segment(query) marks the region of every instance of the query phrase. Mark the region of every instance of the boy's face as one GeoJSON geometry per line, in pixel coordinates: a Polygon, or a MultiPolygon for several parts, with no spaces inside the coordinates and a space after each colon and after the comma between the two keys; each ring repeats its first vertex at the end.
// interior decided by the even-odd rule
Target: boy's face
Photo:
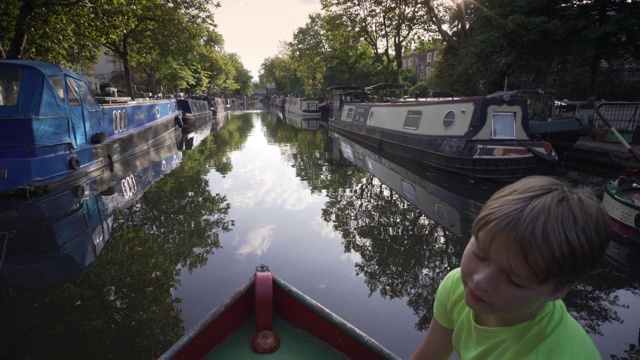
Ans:
{"type": "Polygon", "coordinates": [[[560,298],[568,292],[569,288],[557,289],[550,283],[544,284],[539,284],[532,270],[527,265],[517,248],[513,247],[513,251],[509,250],[508,239],[495,239],[489,242],[484,241],[491,246],[483,246],[482,231],[478,239],[472,237],[463,254],[461,262],[461,271],[464,288],[465,303],[475,312],[477,323],[484,326],[512,326],[526,321],[536,316],[542,309],[547,302],[560,298]]]}

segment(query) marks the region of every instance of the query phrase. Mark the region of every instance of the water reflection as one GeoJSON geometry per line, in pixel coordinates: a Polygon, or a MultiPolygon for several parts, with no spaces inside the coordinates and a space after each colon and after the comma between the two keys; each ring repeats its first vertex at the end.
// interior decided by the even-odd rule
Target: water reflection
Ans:
{"type": "MultiPolygon", "coordinates": [[[[188,328],[245,282],[256,265],[265,262],[282,277],[406,359],[422,337],[432,313],[433,296],[442,276],[457,265],[479,207],[494,190],[491,184],[433,173],[379,156],[375,152],[328,133],[325,129],[307,130],[290,125],[278,111],[233,111],[219,121],[223,126],[211,124],[211,132],[188,132],[183,140],[185,150],[176,153],[180,164],[126,203],[113,203],[118,208],[111,217],[111,236],[98,254],[99,260],[75,280],[44,289],[25,291],[0,288],[0,358],[108,358],[139,359],[156,358],[184,333],[183,321],[188,328]]],[[[639,280],[606,268],[586,279],[566,300],[571,310],[590,331],[604,357],[632,358],[637,355],[639,280]]],[[[87,195],[82,203],[71,193],[62,195],[72,205],[56,206],[61,218],[75,207],[94,206],[87,195]]],[[[120,192],[118,177],[104,176],[97,188],[113,188],[112,193],[99,194],[103,203],[120,192]]],[[[114,173],[129,168],[122,163],[114,167],[114,173]]],[[[132,169],[145,161],[131,159],[132,169]]],[[[135,182],[145,188],[142,175],[135,182]]]]}
{"type": "Polygon", "coordinates": [[[155,140],[155,145],[144,152],[138,153],[114,163],[111,171],[105,169],[94,177],[82,180],[76,185],[34,198],[11,197],[0,200],[0,211],[3,215],[0,220],[0,237],[4,242],[3,256],[0,265],[0,276],[3,284],[16,287],[33,288],[48,287],[77,279],[94,266],[104,246],[110,240],[116,212],[131,205],[154,182],[177,166],[182,158],[177,146],[175,133],[170,132],[155,140]]]}
{"type": "Polygon", "coordinates": [[[155,358],[184,333],[179,299],[171,296],[183,271],[191,271],[204,265],[220,245],[219,234],[232,230],[234,222],[228,219],[230,205],[224,195],[210,191],[206,175],[210,169],[228,170],[231,166],[226,155],[229,150],[239,148],[246,139],[252,125],[239,119],[205,137],[189,151],[178,151],[181,142],[186,142],[182,135],[202,137],[194,133],[178,134],[162,146],[158,144],[147,152],[114,164],[112,172],[106,172],[73,188],[33,200],[3,199],[2,231],[9,234],[3,263],[0,271],[8,284],[40,289],[23,290],[15,286],[0,288],[0,358],[125,358],[130,359],[155,358]],[[61,256],[72,257],[73,266],[55,269],[61,256]],[[14,252],[14,239],[22,242],[21,252],[14,252]]]}
{"type": "Polygon", "coordinates": [[[321,126],[325,124],[319,117],[305,117],[299,114],[291,112],[285,116],[286,123],[294,127],[305,130],[318,130],[321,126]]]}
{"type": "Polygon", "coordinates": [[[492,193],[499,189],[499,185],[479,180],[445,175],[435,172],[429,173],[418,167],[381,157],[379,154],[360,145],[339,134],[330,131],[329,136],[332,140],[333,154],[339,162],[342,156],[351,163],[365,170],[389,188],[422,211],[426,217],[433,220],[457,236],[469,237],[472,223],[484,203],[492,193]]]}
{"type": "MultiPolygon", "coordinates": [[[[437,286],[444,275],[459,265],[459,260],[470,235],[472,222],[483,204],[499,185],[425,172],[419,168],[379,156],[376,152],[337,134],[328,132],[332,139],[330,151],[336,162],[350,163],[371,174],[351,189],[329,192],[330,199],[323,212],[326,221],[334,223],[334,227],[342,233],[346,252],[356,251],[362,259],[355,264],[358,274],[364,274],[371,293],[378,292],[385,298],[404,298],[418,317],[416,329],[424,330],[433,316],[432,307],[437,286]]],[[[638,317],[629,320],[627,308],[637,306],[640,295],[640,280],[632,274],[618,273],[606,260],[600,269],[586,278],[564,299],[570,311],[586,329],[606,357],[610,353],[614,359],[635,358],[638,354],[639,339],[624,351],[629,357],[619,357],[619,348],[609,345],[614,337],[628,338],[628,333],[623,333],[613,324],[622,325],[631,320],[631,331],[638,334],[638,317]]]]}

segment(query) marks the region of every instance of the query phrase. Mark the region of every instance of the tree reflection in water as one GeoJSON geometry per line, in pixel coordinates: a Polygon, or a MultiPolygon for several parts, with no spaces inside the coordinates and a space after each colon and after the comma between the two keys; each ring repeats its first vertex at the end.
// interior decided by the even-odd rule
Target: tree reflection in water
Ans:
{"type": "MultiPolygon", "coordinates": [[[[433,315],[432,308],[437,287],[441,280],[449,271],[458,266],[464,248],[470,235],[470,227],[482,204],[499,186],[488,185],[481,189],[481,182],[475,181],[471,186],[468,179],[457,179],[453,176],[436,177],[411,164],[402,164],[386,159],[373,151],[330,132],[334,138],[328,151],[334,155],[334,163],[345,166],[354,165],[358,167],[350,177],[360,180],[350,186],[327,189],[328,200],[323,211],[324,220],[329,223],[343,236],[345,252],[356,252],[362,259],[355,264],[357,273],[363,275],[371,293],[377,292],[386,299],[404,298],[418,317],[416,329],[426,330],[433,315]],[[436,203],[421,203],[419,196],[409,196],[399,183],[408,179],[427,193],[438,194],[437,201],[449,202],[450,209],[457,209],[460,217],[465,219],[462,231],[448,226],[430,210],[436,203]],[[469,207],[470,199],[481,205],[469,207]],[[477,189],[474,196],[467,188],[477,189]]],[[[603,268],[584,279],[565,299],[568,309],[591,335],[602,335],[601,327],[608,323],[624,323],[619,311],[628,308],[628,297],[619,296],[621,291],[626,291],[633,297],[640,297],[639,280],[612,270],[605,261],[603,268]]],[[[638,344],[631,344],[625,352],[629,359],[638,357],[638,344]]],[[[335,171],[336,175],[347,173],[335,171]]],[[[412,194],[421,194],[413,189],[412,194]]],[[[616,359],[623,358],[612,355],[616,359]]]]}
{"type": "Polygon", "coordinates": [[[227,153],[242,146],[252,126],[251,119],[239,117],[214,133],[193,149],[184,152],[181,165],[155,183],[136,200],[117,212],[111,238],[96,267],[76,281],[49,288],[28,291],[8,288],[0,289],[0,356],[7,359],[28,358],[72,359],[93,358],[142,359],[156,357],[183,335],[184,331],[179,306],[180,300],[172,296],[182,269],[190,271],[205,264],[214,251],[221,247],[219,234],[233,230],[234,222],[228,219],[230,205],[225,196],[209,191],[206,175],[212,168],[222,173],[232,168],[227,153]]]}

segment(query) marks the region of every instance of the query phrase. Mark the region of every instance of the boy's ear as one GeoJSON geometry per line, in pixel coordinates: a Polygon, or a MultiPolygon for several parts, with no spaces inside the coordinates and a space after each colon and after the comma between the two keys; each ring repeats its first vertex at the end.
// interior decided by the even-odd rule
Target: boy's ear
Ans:
{"type": "Polygon", "coordinates": [[[551,300],[556,300],[564,298],[567,294],[574,286],[574,284],[570,284],[559,288],[555,290],[551,296],[551,300]]]}

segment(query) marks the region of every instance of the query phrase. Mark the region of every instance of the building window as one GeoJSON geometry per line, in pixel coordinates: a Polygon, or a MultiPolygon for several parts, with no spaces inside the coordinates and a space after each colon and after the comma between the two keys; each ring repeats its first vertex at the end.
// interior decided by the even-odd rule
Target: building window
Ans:
{"type": "Polygon", "coordinates": [[[438,51],[436,51],[438,50],[434,51],[433,60],[436,61],[438,56],[438,51]]]}
{"type": "Polygon", "coordinates": [[[430,51],[427,55],[427,63],[428,63],[432,62],[432,57],[433,55],[430,51]]]}
{"type": "Polygon", "coordinates": [[[431,71],[431,67],[427,67],[426,72],[426,77],[427,79],[430,78],[432,70],[431,71]]]}
{"type": "Polygon", "coordinates": [[[412,64],[412,58],[409,58],[408,60],[408,64],[411,68],[412,64]]]}

